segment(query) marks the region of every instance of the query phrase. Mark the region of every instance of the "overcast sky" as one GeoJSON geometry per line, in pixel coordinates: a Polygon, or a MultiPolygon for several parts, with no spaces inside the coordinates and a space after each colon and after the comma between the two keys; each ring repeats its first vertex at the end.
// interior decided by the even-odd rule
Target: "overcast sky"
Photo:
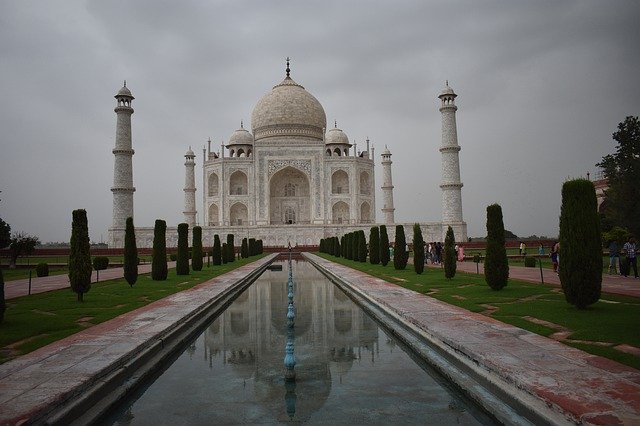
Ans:
{"type": "Polygon", "coordinates": [[[92,241],[106,240],[112,214],[113,150],[115,138],[115,95],[125,79],[134,96],[133,135],[136,226],[151,226],[157,217],[174,226],[183,220],[184,155],[190,145],[196,153],[198,215],[202,212],[202,148],[210,136],[217,151],[243,120],[249,124],[255,103],[284,78],[285,58],[291,56],[291,76],[323,104],[329,124],[334,121],[359,145],[368,136],[376,149],[377,220],[382,220],[381,153],[386,144],[392,152],[396,222],[437,221],[441,220],[440,157],[441,130],[438,95],[447,79],[456,93],[464,217],[470,236],[485,236],[486,205],[501,203],[506,228],[520,235],[557,235],[562,181],[597,171],[594,164],[616,147],[610,135],[627,115],[640,115],[640,2],[636,1],[326,1],[60,1],[0,0],[0,191],[0,215],[14,230],[34,234],[44,241],[69,241],[72,209],[86,208],[92,241]]]}

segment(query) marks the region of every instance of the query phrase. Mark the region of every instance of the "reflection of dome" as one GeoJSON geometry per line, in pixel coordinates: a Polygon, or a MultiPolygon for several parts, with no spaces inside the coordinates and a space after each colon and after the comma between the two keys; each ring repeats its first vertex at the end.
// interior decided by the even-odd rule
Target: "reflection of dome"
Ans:
{"type": "Polygon", "coordinates": [[[326,126],[326,117],[324,109],[318,100],[288,76],[279,84],[274,86],[273,90],[262,97],[255,106],[252,115],[252,128],[255,140],[271,137],[288,136],[307,137],[321,140],[326,126]]]}

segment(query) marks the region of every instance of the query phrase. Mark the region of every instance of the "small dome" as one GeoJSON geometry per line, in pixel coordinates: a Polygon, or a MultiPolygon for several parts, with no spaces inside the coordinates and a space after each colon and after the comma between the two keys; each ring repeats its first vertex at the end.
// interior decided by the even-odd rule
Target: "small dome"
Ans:
{"type": "Polygon", "coordinates": [[[339,144],[350,145],[348,136],[340,129],[336,127],[329,130],[326,135],[325,140],[325,144],[339,144]]]}
{"type": "Polygon", "coordinates": [[[326,126],[326,117],[325,112],[320,102],[303,87],[287,76],[280,84],[274,86],[273,90],[262,97],[255,106],[252,115],[252,129],[256,141],[268,137],[288,136],[307,137],[322,140],[323,133],[326,126]]]}
{"type": "Polygon", "coordinates": [[[126,81],[125,81],[123,86],[118,92],[116,96],[116,97],[123,96],[129,97],[133,99],[132,93],[131,92],[126,86],[126,81]]]}
{"type": "Polygon", "coordinates": [[[455,97],[457,96],[451,87],[449,87],[448,82],[449,81],[447,81],[444,88],[443,89],[440,94],[439,97],[442,96],[451,95],[455,97]]]}
{"type": "Polygon", "coordinates": [[[228,145],[253,145],[254,141],[253,135],[245,129],[244,129],[242,123],[240,129],[237,130],[230,136],[228,145]]]}
{"type": "Polygon", "coordinates": [[[191,148],[191,145],[185,155],[185,157],[195,157],[195,155],[191,148]]]}
{"type": "Polygon", "coordinates": [[[391,153],[386,145],[385,144],[385,149],[382,154],[383,155],[391,155],[391,153]]]}

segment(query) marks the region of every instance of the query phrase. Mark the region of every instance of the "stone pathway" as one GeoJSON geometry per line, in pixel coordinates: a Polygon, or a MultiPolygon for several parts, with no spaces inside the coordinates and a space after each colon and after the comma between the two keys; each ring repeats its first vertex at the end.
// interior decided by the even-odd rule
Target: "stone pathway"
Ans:
{"type": "Polygon", "coordinates": [[[427,296],[408,290],[358,271],[325,260],[313,255],[307,255],[337,276],[350,283],[353,288],[409,323],[421,329],[426,334],[493,377],[514,387],[514,392],[522,390],[569,420],[590,424],[640,424],[640,371],[605,358],[593,355],[504,323],[483,315],[450,305],[427,296]]]}
{"type": "MultiPolygon", "coordinates": [[[[46,277],[33,277],[31,281],[31,294],[41,293],[65,288],[70,289],[69,279],[67,274],[60,274],[46,277]]],[[[22,279],[5,282],[5,299],[9,299],[29,295],[29,279],[22,279]]],[[[100,271],[100,281],[123,278],[124,272],[122,267],[115,267],[100,271]]],[[[138,266],[138,273],[142,274],[151,272],[151,263],[138,266]]],[[[95,283],[97,279],[97,272],[93,270],[92,275],[91,282],[95,283]]],[[[168,262],[168,268],[175,268],[175,262],[168,262]]]]}

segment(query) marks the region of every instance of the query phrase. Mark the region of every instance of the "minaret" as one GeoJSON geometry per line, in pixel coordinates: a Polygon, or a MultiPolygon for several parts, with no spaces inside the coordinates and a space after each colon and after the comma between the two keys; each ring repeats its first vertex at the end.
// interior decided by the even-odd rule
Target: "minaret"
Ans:
{"type": "Polygon", "coordinates": [[[195,183],[195,155],[190,146],[185,155],[185,168],[186,166],[185,174],[185,188],[184,186],[185,199],[184,220],[189,226],[189,228],[193,228],[196,224],[196,209],[195,194],[196,190],[195,183]]]}
{"type": "Polygon", "coordinates": [[[385,150],[382,154],[383,178],[382,190],[383,192],[383,206],[382,210],[384,218],[383,219],[385,224],[394,224],[394,212],[395,210],[393,200],[393,189],[391,167],[392,162],[391,159],[391,153],[385,145],[385,150]]]}
{"type": "Polygon", "coordinates": [[[132,157],[134,153],[132,147],[131,124],[131,116],[134,111],[130,104],[134,98],[127,87],[125,81],[123,86],[115,96],[118,104],[114,110],[117,116],[115,147],[112,151],[115,157],[113,186],[111,190],[113,194],[113,217],[110,241],[111,245],[115,247],[123,246],[123,238],[126,219],[133,216],[133,194],[135,190],[133,182],[132,157]]]}
{"type": "Polygon", "coordinates": [[[442,179],[440,187],[442,190],[442,221],[444,226],[456,224],[465,228],[456,230],[453,226],[458,242],[466,238],[466,224],[463,223],[462,208],[461,189],[463,185],[460,176],[459,154],[460,148],[457,138],[456,111],[455,99],[457,96],[449,86],[447,81],[444,89],[438,97],[441,101],[441,105],[439,109],[442,115],[442,144],[440,148],[442,155],[442,179]]]}

